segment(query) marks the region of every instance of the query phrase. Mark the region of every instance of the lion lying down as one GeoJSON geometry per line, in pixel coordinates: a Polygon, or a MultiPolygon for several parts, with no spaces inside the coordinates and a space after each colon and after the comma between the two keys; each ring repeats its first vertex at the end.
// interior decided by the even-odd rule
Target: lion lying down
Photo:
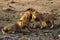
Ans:
{"type": "Polygon", "coordinates": [[[10,26],[5,26],[2,30],[2,31],[4,34],[10,30],[14,29],[13,30],[16,32],[18,27],[20,29],[26,26],[29,26],[29,23],[32,18],[32,13],[36,10],[32,9],[28,8],[30,9],[27,9],[24,13],[24,15],[18,20],[20,21],[18,21],[14,24],[10,26]]]}
{"type": "MultiPolygon", "coordinates": [[[[29,26],[31,23],[30,24],[31,20],[38,21],[40,22],[40,27],[43,28],[47,26],[51,26],[54,25],[54,21],[55,19],[53,15],[51,14],[50,14],[47,16],[43,15],[45,14],[40,14],[36,11],[33,9],[30,8],[28,9],[24,12],[24,15],[18,20],[20,21],[18,21],[14,24],[10,26],[5,26],[2,30],[3,33],[5,33],[11,30],[13,30],[15,32],[19,29],[20,29],[24,27],[29,27],[29,26]]],[[[32,27],[33,27],[33,26],[32,25],[32,27]]],[[[20,31],[21,30],[19,30],[19,31],[20,31]]]]}

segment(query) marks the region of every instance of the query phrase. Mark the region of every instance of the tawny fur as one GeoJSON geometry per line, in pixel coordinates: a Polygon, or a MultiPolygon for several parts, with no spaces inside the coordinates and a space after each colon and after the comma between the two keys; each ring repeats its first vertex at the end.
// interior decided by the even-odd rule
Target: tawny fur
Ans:
{"type": "Polygon", "coordinates": [[[16,32],[16,27],[20,28],[20,29],[23,28],[24,26],[29,26],[30,20],[32,19],[32,14],[35,10],[30,8],[28,9],[24,12],[23,16],[19,19],[19,21],[16,22],[16,24],[14,24],[14,26],[12,25],[12,26],[5,26],[2,30],[3,33],[5,33],[5,31],[8,31],[12,29],[15,29],[16,32]],[[16,25],[18,25],[16,26],[16,25]],[[15,26],[15,27],[14,27],[15,26]]]}
{"type": "Polygon", "coordinates": [[[19,20],[20,21],[15,22],[17,23],[11,26],[5,26],[2,30],[3,33],[5,33],[5,31],[10,31],[8,30],[14,29],[15,32],[17,29],[17,28],[21,28],[20,29],[26,26],[28,27],[30,25],[30,21],[33,20],[41,22],[40,23],[41,28],[43,28],[47,26],[51,26],[54,25],[54,20],[56,19],[54,15],[50,14],[46,15],[44,14],[40,14],[36,11],[33,9],[30,8],[26,10],[23,15],[19,20]]]}
{"type": "Polygon", "coordinates": [[[43,25],[42,23],[45,22],[44,26],[45,25],[46,26],[51,26],[49,27],[53,28],[54,22],[56,19],[54,14],[46,14],[48,15],[41,14],[40,19],[41,19],[41,24],[43,28],[43,25]],[[48,25],[46,25],[46,24],[47,24],[48,25]]]}

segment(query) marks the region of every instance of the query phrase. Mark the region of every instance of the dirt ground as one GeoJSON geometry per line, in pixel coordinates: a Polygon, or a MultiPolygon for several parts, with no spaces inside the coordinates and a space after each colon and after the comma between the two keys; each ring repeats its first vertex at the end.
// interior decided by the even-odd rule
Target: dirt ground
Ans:
{"type": "MultiPolygon", "coordinates": [[[[60,24],[60,0],[0,0],[0,29],[5,26],[8,25],[10,25],[16,23],[16,21],[18,21],[21,16],[22,15],[24,14],[22,14],[26,9],[30,8],[33,8],[34,9],[40,13],[50,13],[57,14],[57,18],[59,18],[59,20],[56,20],[55,24],[60,24]]],[[[4,34],[0,33],[0,40],[60,40],[60,29],[59,31],[60,28],[55,27],[58,29],[54,30],[56,29],[52,30],[52,29],[48,31],[50,32],[46,32],[49,30],[39,30],[39,33],[38,30],[34,32],[28,33],[27,34],[29,35],[25,35],[22,33],[16,34],[12,34],[2,35],[4,34]],[[57,30],[57,31],[56,32],[56,30],[57,30]],[[35,34],[36,34],[36,35],[35,36],[35,34]],[[38,36],[37,37],[37,35],[38,35],[38,36]]],[[[34,28],[34,30],[35,30],[35,29],[34,28]]]]}

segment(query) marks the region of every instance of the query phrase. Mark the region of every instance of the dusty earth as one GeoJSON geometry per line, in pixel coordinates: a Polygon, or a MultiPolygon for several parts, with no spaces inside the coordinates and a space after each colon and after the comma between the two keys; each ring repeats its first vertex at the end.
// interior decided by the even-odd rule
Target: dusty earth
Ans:
{"type": "MultiPolygon", "coordinates": [[[[16,23],[16,21],[18,21],[21,16],[22,14],[23,16],[23,13],[26,9],[31,8],[32,8],[39,12],[40,13],[52,13],[57,15],[55,16],[59,19],[55,21],[55,24],[60,24],[60,0],[0,0],[0,29],[7,25],[10,25],[16,23]]],[[[59,31],[60,27],[60,26],[57,26],[56,29],[52,30],[54,29],[44,30],[40,30],[39,32],[36,28],[37,31],[28,33],[26,34],[21,33],[15,34],[9,34],[3,35],[1,31],[0,36],[0,40],[60,40],[60,29],[59,31]]],[[[33,29],[32,28],[32,30],[33,30],[33,29]]],[[[34,30],[35,30],[35,29],[34,28],[34,30]]]]}

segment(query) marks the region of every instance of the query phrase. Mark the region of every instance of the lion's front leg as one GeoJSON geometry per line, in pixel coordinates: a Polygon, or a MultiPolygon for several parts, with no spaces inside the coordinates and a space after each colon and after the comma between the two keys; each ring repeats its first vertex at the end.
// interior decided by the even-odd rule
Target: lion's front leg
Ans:
{"type": "Polygon", "coordinates": [[[54,21],[51,21],[51,27],[49,28],[53,28],[54,26],[54,21]]]}

